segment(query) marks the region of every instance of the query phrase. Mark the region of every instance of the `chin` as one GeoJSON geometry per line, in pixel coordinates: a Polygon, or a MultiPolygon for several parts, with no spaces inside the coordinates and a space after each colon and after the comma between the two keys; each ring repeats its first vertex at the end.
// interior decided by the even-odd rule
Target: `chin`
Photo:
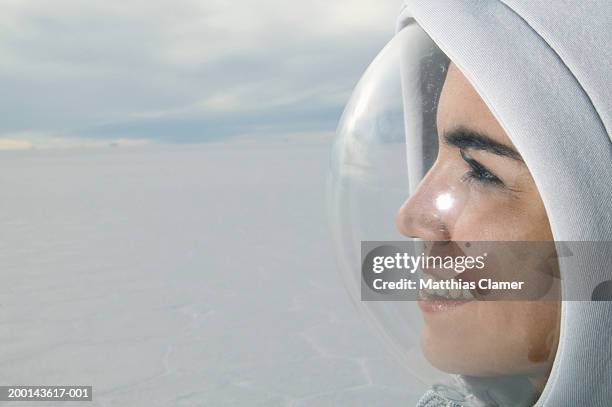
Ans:
{"type": "Polygon", "coordinates": [[[527,352],[520,351],[520,344],[512,344],[502,345],[503,339],[501,338],[497,341],[484,340],[482,330],[475,331],[462,335],[457,332],[434,330],[431,326],[426,325],[421,335],[421,348],[425,357],[430,364],[437,369],[447,373],[479,377],[491,377],[521,374],[531,375],[539,370],[539,366],[527,360],[527,352]]]}
{"type": "Polygon", "coordinates": [[[481,357],[476,358],[466,356],[474,352],[465,349],[465,343],[463,346],[451,337],[440,337],[436,334],[426,327],[421,336],[421,347],[425,357],[430,364],[437,369],[450,374],[457,374],[475,376],[488,376],[485,371],[486,363],[478,363],[481,357]]]}

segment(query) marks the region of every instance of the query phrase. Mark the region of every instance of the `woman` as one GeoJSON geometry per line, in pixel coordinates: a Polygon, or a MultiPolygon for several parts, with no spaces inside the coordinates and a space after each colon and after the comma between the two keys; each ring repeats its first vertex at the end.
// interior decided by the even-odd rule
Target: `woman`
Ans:
{"type": "Polygon", "coordinates": [[[419,402],[419,406],[576,406],[608,406],[612,397],[612,302],[590,302],[611,277],[612,258],[606,241],[612,240],[612,144],[609,130],[612,126],[610,47],[612,4],[606,1],[564,3],[562,7],[547,1],[519,1],[411,0],[400,14],[398,33],[365,74],[346,109],[339,129],[332,174],[332,212],[348,288],[360,307],[420,382],[430,387],[419,402]],[[400,240],[402,236],[443,243],[442,251],[468,250],[458,242],[514,242],[493,244],[498,259],[506,259],[486,268],[488,273],[503,275],[511,268],[528,281],[536,275],[550,275],[544,300],[502,297],[500,301],[478,301],[474,298],[457,297],[449,292],[420,293],[419,308],[411,301],[362,301],[360,241],[400,240]],[[572,242],[551,268],[541,274],[540,259],[550,260],[550,248],[558,251],[560,242],[572,242]],[[519,245],[522,250],[509,261],[505,255],[519,245]],[[392,217],[401,236],[390,229],[392,217]]]}
{"type": "MultiPolygon", "coordinates": [[[[552,235],[545,209],[535,184],[524,161],[486,105],[455,65],[451,64],[442,91],[437,112],[437,128],[439,136],[439,149],[436,161],[416,190],[400,209],[397,218],[397,225],[403,235],[430,241],[551,241],[552,235]],[[453,197],[461,194],[463,202],[453,202],[452,208],[436,208],[437,198],[442,194],[453,197]]],[[[430,361],[442,370],[488,376],[504,373],[532,373],[536,381],[549,370],[556,342],[559,305],[558,301],[515,302],[511,301],[471,301],[443,312],[438,308],[425,307],[429,301],[425,298],[424,316],[426,323],[422,338],[424,351],[430,361]],[[457,337],[473,345],[458,352],[457,337]],[[474,351],[475,355],[466,355],[465,351],[474,351]],[[509,331],[516,334],[505,335],[509,331]]]]}

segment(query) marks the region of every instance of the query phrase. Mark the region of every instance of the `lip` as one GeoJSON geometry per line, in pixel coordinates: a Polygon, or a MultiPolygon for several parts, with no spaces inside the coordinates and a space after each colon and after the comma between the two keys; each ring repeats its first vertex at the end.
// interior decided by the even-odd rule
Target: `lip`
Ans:
{"type": "Polygon", "coordinates": [[[476,300],[462,300],[440,299],[426,298],[428,299],[419,299],[417,303],[422,312],[427,313],[436,313],[449,311],[457,308],[476,300]]]}

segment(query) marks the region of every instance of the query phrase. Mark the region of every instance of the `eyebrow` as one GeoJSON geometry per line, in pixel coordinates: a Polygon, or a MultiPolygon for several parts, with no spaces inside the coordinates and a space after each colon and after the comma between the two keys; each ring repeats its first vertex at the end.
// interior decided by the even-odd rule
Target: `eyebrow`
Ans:
{"type": "Polygon", "coordinates": [[[460,149],[473,149],[485,151],[501,156],[510,158],[524,163],[524,162],[520,154],[513,148],[507,145],[498,142],[486,135],[470,129],[462,127],[460,127],[445,133],[443,137],[445,143],[456,147],[460,149]]]}

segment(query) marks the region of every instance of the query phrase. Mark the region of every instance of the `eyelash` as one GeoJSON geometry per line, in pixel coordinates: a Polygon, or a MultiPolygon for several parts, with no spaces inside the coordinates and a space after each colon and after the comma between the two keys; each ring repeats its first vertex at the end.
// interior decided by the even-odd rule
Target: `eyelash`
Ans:
{"type": "Polygon", "coordinates": [[[502,187],[506,186],[499,178],[488,169],[477,161],[467,155],[464,150],[460,150],[460,154],[463,159],[469,166],[471,170],[465,174],[463,178],[465,181],[476,182],[489,186],[502,187]]]}

